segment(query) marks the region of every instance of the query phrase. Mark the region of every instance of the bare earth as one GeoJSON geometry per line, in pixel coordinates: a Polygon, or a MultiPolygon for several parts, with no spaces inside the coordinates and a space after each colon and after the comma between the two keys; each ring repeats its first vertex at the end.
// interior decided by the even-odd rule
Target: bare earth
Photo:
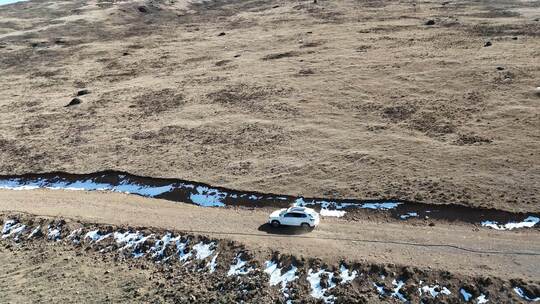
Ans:
{"type": "MultiPolygon", "coordinates": [[[[518,211],[540,211],[539,97],[532,92],[540,83],[540,1],[423,1],[419,2],[367,1],[208,1],[203,4],[157,0],[152,2],[60,1],[37,0],[0,8],[0,174],[61,170],[80,172],[116,169],[143,175],[180,178],[240,189],[318,197],[396,198],[439,203],[453,202],[518,211]],[[81,88],[90,90],[77,106],[65,107],[81,88]],[[424,25],[431,18],[435,25],[424,25]]],[[[515,270],[531,276],[529,267],[521,263],[515,270]]]]}
{"type": "Polygon", "coordinates": [[[496,231],[484,228],[479,229],[470,225],[438,224],[434,227],[406,225],[392,222],[379,222],[367,220],[356,222],[324,218],[320,227],[308,234],[296,235],[272,234],[260,229],[267,220],[268,210],[254,209],[207,208],[119,194],[37,190],[33,191],[0,191],[0,212],[23,212],[32,214],[75,219],[95,223],[151,227],[184,231],[238,241],[254,252],[278,251],[285,254],[308,258],[319,258],[331,264],[335,264],[342,260],[372,263],[411,265],[425,269],[444,270],[463,275],[499,277],[505,279],[519,278],[526,280],[537,280],[540,274],[540,235],[536,230],[496,231]],[[481,251],[501,251],[509,254],[475,253],[447,246],[457,246],[465,249],[481,251]],[[510,252],[532,253],[537,255],[518,255],[510,252]],[[447,245],[440,247],[431,247],[434,245],[447,245]]]}

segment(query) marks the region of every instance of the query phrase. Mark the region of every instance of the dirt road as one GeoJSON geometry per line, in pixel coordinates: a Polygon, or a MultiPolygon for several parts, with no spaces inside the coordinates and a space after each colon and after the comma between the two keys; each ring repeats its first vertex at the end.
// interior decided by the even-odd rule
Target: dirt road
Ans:
{"type": "Polygon", "coordinates": [[[413,265],[423,268],[443,269],[456,273],[472,275],[491,275],[509,279],[514,278],[532,279],[540,276],[540,234],[537,230],[502,231],[478,229],[470,225],[440,224],[433,226],[417,226],[367,220],[351,222],[332,218],[324,218],[320,227],[308,234],[297,235],[277,234],[261,231],[261,225],[265,223],[269,210],[255,210],[220,208],[203,208],[186,204],[113,193],[35,190],[31,191],[0,191],[0,212],[12,211],[29,213],[37,215],[59,216],[93,222],[121,225],[144,226],[197,232],[215,237],[240,241],[253,251],[277,250],[299,256],[318,257],[331,263],[341,259],[409,265],[413,265]],[[494,251],[509,253],[487,253],[494,251]]]}

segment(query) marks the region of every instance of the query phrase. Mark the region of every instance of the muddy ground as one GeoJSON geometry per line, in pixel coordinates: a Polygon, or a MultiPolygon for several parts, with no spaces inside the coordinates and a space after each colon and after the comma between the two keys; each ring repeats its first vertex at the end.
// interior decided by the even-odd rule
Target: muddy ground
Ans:
{"type": "Polygon", "coordinates": [[[540,97],[532,92],[540,83],[540,1],[284,1],[208,1],[201,3],[162,0],[143,2],[38,0],[1,7],[0,17],[0,174],[62,170],[81,173],[113,168],[147,176],[174,177],[238,189],[318,197],[376,199],[392,197],[426,202],[457,203],[519,211],[539,212],[540,166],[538,131],[540,97]],[[72,106],[65,107],[79,93],[72,106]]]}
{"type": "Polygon", "coordinates": [[[0,277],[0,299],[3,303],[98,302],[132,302],[143,303],[154,302],[177,303],[284,303],[287,299],[294,303],[320,303],[324,301],[313,296],[314,285],[307,279],[312,271],[325,270],[326,274],[320,277],[319,287],[323,288],[329,303],[402,303],[404,299],[417,303],[422,300],[426,303],[457,303],[462,301],[461,289],[465,289],[475,301],[483,295],[495,303],[516,303],[522,300],[512,289],[518,287],[533,299],[540,294],[537,280],[512,279],[508,280],[480,275],[464,276],[447,271],[429,268],[405,267],[401,265],[359,262],[352,257],[332,265],[320,259],[284,254],[270,250],[249,251],[240,243],[229,240],[220,240],[176,231],[137,226],[123,226],[99,225],[87,222],[11,213],[1,215],[3,229],[0,244],[0,260],[5,267],[0,277]],[[295,278],[282,285],[272,286],[267,272],[267,260],[277,264],[282,274],[293,270],[295,278]],[[195,252],[188,260],[181,260],[175,243],[159,243],[160,238],[167,234],[178,236],[189,245],[184,252],[195,252]],[[116,233],[136,232],[150,237],[133,248],[116,242],[116,233]],[[215,244],[213,252],[205,258],[199,258],[196,243],[215,244]],[[238,257],[247,262],[244,274],[230,275],[231,265],[235,265],[238,257]],[[435,290],[439,295],[433,296],[428,292],[419,293],[418,287],[439,285],[435,290]],[[342,266],[355,273],[352,279],[343,282],[342,266]],[[25,225],[25,229],[15,233],[14,225],[25,225]],[[395,281],[403,282],[403,286],[396,289],[395,281]],[[136,258],[132,255],[141,252],[145,254],[136,258]],[[449,292],[445,294],[440,293],[444,286],[449,292]],[[209,263],[215,263],[212,269],[209,263]],[[104,238],[97,240],[96,236],[104,238]]]}

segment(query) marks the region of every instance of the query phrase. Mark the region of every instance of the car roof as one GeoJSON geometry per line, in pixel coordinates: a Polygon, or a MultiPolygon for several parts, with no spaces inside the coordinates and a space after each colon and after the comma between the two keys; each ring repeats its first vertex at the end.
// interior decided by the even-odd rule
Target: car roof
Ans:
{"type": "Polygon", "coordinates": [[[314,213],[314,210],[310,208],[304,207],[289,207],[291,208],[287,209],[287,212],[293,212],[310,213],[314,213]]]}

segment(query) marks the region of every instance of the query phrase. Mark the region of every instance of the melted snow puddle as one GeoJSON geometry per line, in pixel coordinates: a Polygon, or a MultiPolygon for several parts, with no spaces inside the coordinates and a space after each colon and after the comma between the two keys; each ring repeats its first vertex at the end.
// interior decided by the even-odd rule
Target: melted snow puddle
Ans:
{"type": "Polygon", "coordinates": [[[11,176],[0,176],[0,189],[21,190],[44,189],[86,191],[107,191],[134,194],[146,197],[160,198],[174,201],[191,203],[197,205],[207,207],[221,207],[229,205],[238,206],[262,207],[267,206],[275,207],[304,206],[320,209],[320,214],[325,217],[342,217],[346,215],[347,210],[356,209],[370,210],[389,213],[392,217],[403,220],[408,220],[412,218],[459,220],[472,223],[499,230],[508,230],[520,228],[529,228],[538,226],[540,222],[540,216],[535,214],[518,214],[497,210],[490,210],[454,205],[439,205],[392,201],[365,201],[348,199],[340,200],[330,200],[238,191],[210,186],[204,184],[175,179],[152,178],[136,176],[127,173],[112,171],[87,174],[50,173],[11,176]]]}

